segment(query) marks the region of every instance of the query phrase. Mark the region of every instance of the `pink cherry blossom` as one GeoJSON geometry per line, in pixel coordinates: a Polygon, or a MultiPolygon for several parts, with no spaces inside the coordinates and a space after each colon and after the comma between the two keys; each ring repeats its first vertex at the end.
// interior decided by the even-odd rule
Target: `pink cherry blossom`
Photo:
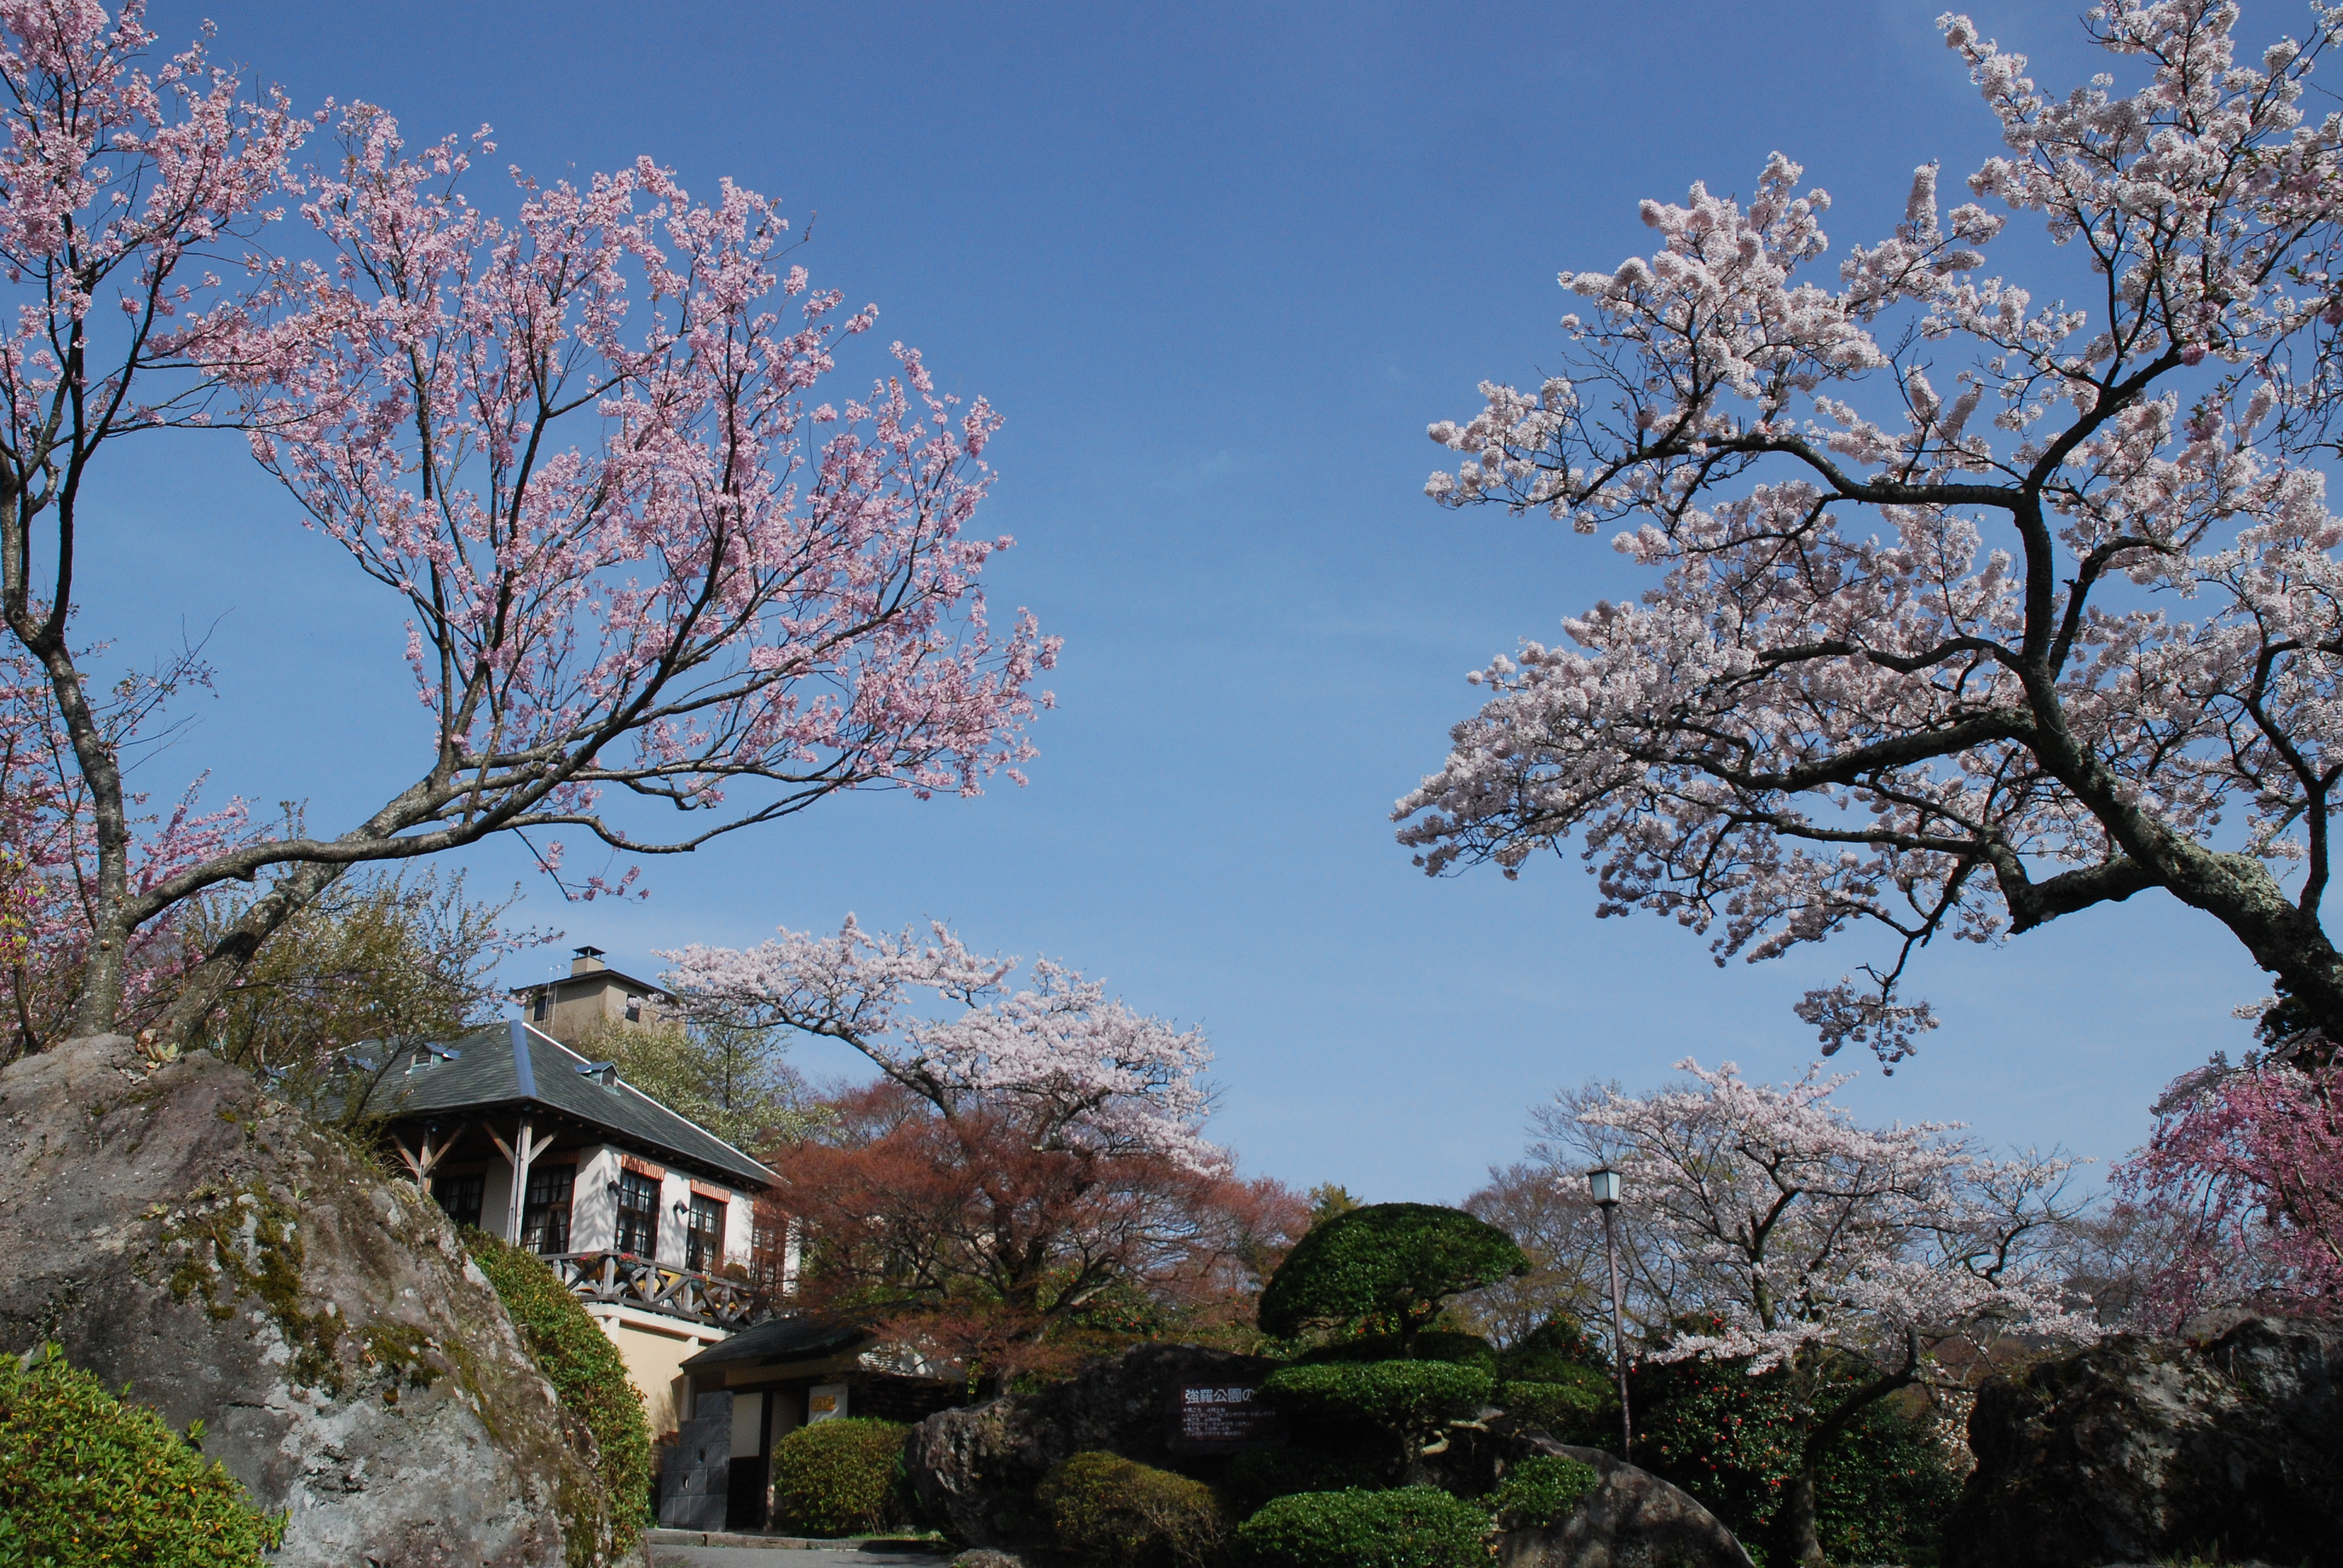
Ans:
{"type": "Polygon", "coordinates": [[[2170,1251],[2149,1282],[2145,1310],[2148,1328],[2168,1332],[2197,1311],[2237,1306],[2331,1316],[2343,1302],[2343,1078],[2334,1065],[2267,1060],[2232,1070],[2220,1062],[2176,1081],[2160,1103],[2158,1127],[2149,1145],[2117,1170],[2117,1186],[2134,1219],[2171,1240],[2170,1251]]]}
{"type": "Polygon", "coordinates": [[[145,73],[140,14],[62,0],[1,0],[0,277],[17,296],[12,337],[1,342],[0,599],[16,644],[40,664],[90,806],[93,942],[73,1027],[107,1028],[124,1016],[123,953],[180,903],[233,879],[270,882],[188,979],[159,1032],[181,1040],[256,944],[355,864],[419,857],[517,832],[574,897],[626,891],[635,869],[564,873],[565,835],[593,839],[614,859],[680,852],[850,789],[971,795],[1033,754],[1024,733],[1058,648],[1022,611],[996,629],[978,579],[1008,538],[973,533],[999,415],[942,388],[915,347],[892,344],[878,376],[836,390],[841,351],[879,319],[781,263],[789,225],[767,199],[725,181],[712,201],[696,199],[654,162],[548,186],[515,172],[505,197],[477,200],[467,179],[488,134],[408,149],[390,116],[366,104],[302,118],[279,95],[253,106],[198,45],[145,73]],[[85,473],[118,437],[167,425],[235,427],[309,522],[406,612],[397,648],[422,708],[410,769],[339,834],[247,836],[137,879],[121,776],[64,630],[75,611],[75,551],[106,536],[80,504],[85,473]],[[333,121],[339,149],[325,167],[296,168],[305,137],[333,121]]]}
{"type": "Polygon", "coordinates": [[[2069,1160],[2054,1156],[1985,1157],[1945,1122],[1867,1130],[1830,1098],[1847,1077],[1822,1077],[1819,1066],[1780,1088],[1747,1083],[1730,1062],[1711,1071],[1688,1060],[1676,1064],[1691,1081],[1640,1098],[1609,1091],[1578,1112],[1588,1151],[1621,1171],[1638,1273],[1667,1318],[1696,1317],[1715,1325],[1710,1332],[1677,1332],[1654,1353],[1660,1361],[1706,1358],[1745,1361],[1750,1373],[1780,1372],[1796,1391],[1794,1443],[1799,1466],[1784,1507],[1800,1560],[1820,1562],[1814,1519],[1815,1463],[1865,1407],[1906,1387],[1960,1396],[1988,1369],[1994,1346],[2005,1340],[2089,1342],[2099,1329],[2065,1302],[2058,1240],[2069,1160]]]}
{"type": "Polygon", "coordinates": [[[1040,1147],[1085,1147],[1105,1153],[1151,1153],[1208,1175],[1227,1170],[1227,1156],[1201,1136],[1210,1095],[1199,1080],[1212,1058],[1201,1031],[1183,1031],[1107,996],[1102,984],[1046,960],[1033,963],[1031,986],[1011,991],[1004,982],[1019,960],[980,957],[939,922],[922,942],[911,930],[890,937],[865,932],[850,915],[834,938],[789,931],[751,950],[690,947],[661,955],[673,962],[662,978],[688,1009],[747,1025],[783,1027],[841,1040],[944,1115],[1006,1103],[1040,1147]]]}
{"type": "Polygon", "coordinates": [[[1882,957],[1799,1005],[1830,1052],[1852,1040],[1894,1063],[1936,1020],[1900,984],[1911,959],[1937,936],[1989,943],[2076,910],[2157,888],[2215,917],[2333,1030],[2343,1030],[2343,960],[2319,923],[2342,755],[2343,524],[2328,507],[2319,459],[2336,453],[2343,378],[2335,249],[2343,211],[2343,116],[2306,117],[2302,99],[2317,56],[2343,32],[2343,6],[2314,5],[2311,41],[2237,58],[2234,7],[2187,0],[2119,0],[2088,15],[2096,42],[2147,79],[2127,97],[2102,80],[2058,95],[1959,15],[1939,24],[1996,119],[2007,149],[1969,176],[1970,202],[1941,211],[1937,166],[1919,167],[1896,231],[1825,269],[1827,196],[1777,152],[1744,203],[1694,186],[1683,205],[1644,204],[1660,248],[1613,268],[1563,276],[1586,314],[1564,318],[1568,365],[1533,391],[1487,382],[1481,413],[1430,430],[1458,459],[1425,487],[1441,505],[1535,509],[1585,534],[1615,523],[1614,548],[1659,579],[1636,603],[1602,603],[1563,622],[1568,646],[1532,643],[1473,676],[1487,702],[1456,729],[1447,764],[1396,805],[1401,837],[1430,873],[1490,860],[1512,876],[1535,853],[1575,844],[1597,875],[1602,915],[1659,911],[1711,938],[1715,959],[1762,959],[1862,926],[1885,936],[1882,957]],[[2037,217],[2096,281],[2076,303],[2049,302],[1986,268],[1986,249],[2011,216],[2037,217]]]}

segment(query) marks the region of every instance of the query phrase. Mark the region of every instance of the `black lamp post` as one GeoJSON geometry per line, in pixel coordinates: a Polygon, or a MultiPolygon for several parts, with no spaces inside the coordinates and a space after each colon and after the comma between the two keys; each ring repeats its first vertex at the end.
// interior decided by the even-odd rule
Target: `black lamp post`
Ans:
{"type": "Polygon", "coordinates": [[[1632,1422],[1628,1401],[1627,1356],[1624,1335],[1619,1270],[1613,1213],[1621,1200],[1622,1180],[1619,1172],[1605,1166],[1587,1172],[1588,1190],[1593,1201],[1602,1210],[1609,1271],[1611,1312],[1613,1317],[1614,1362],[1621,1403],[1623,1461],[1632,1462],[1632,1422]]]}

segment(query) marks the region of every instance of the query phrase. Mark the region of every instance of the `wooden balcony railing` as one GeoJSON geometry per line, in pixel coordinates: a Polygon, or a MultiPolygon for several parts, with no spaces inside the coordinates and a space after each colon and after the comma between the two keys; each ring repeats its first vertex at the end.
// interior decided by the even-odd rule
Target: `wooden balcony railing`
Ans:
{"type": "Polygon", "coordinates": [[[573,1293],[587,1301],[613,1303],[737,1331],[772,1315],[764,1294],[745,1284],[695,1271],[662,1265],[626,1252],[589,1251],[545,1255],[544,1259],[573,1293]]]}

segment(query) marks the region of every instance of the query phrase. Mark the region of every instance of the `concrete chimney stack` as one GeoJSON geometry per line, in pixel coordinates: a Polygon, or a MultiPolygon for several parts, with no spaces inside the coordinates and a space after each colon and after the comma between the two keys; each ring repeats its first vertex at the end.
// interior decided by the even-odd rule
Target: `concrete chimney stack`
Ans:
{"type": "Polygon", "coordinates": [[[607,969],[602,950],[589,946],[581,946],[575,950],[570,974],[577,976],[598,972],[607,969]]]}

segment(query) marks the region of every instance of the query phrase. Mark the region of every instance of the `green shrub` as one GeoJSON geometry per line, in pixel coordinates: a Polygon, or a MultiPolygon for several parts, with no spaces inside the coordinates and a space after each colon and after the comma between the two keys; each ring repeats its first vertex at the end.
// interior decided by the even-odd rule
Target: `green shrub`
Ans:
{"type": "Polygon", "coordinates": [[[1037,1490],[1036,1500],[1048,1520],[1059,1548],[1082,1562],[1116,1564],[1118,1568],[1198,1568],[1216,1558],[1227,1530],[1213,1490],[1202,1483],[1108,1452],[1080,1452],[1052,1468],[1037,1490]]]}
{"type": "MultiPolygon", "coordinates": [[[[1630,1375],[1635,1418],[1635,1462],[1690,1493],[1746,1543],[1767,1542],[1798,1459],[1792,1391],[1779,1374],[1748,1375],[1745,1362],[1640,1362],[1630,1375]]],[[[1863,1411],[1816,1466],[1816,1523],[1824,1551],[1833,1561],[1929,1563],[1936,1561],[1943,1522],[1960,1489],[1939,1445],[1925,1425],[1885,1402],[1863,1411]]]]}
{"type": "Polygon", "coordinates": [[[1537,1454],[1512,1465],[1483,1503],[1496,1515],[1500,1529],[1549,1526],[1574,1511],[1584,1497],[1599,1484],[1600,1477],[1594,1468],[1564,1456],[1537,1454]]]}
{"type": "Polygon", "coordinates": [[[1443,1362],[1390,1361],[1367,1363],[1336,1362],[1291,1366],[1279,1370],[1260,1384],[1260,1395],[1273,1405],[1307,1419],[1369,1422],[1392,1432],[1413,1431],[1471,1413],[1488,1402],[1494,1382],[1485,1371],[1443,1362]]]}
{"type": "Polygon", "coordinates": [[[1493,1402],[1504,1411],[1563,1441],[1601,1447],[1616,1435],[1618,1424],[1615,1387],[1607,1378],[1589,1368],[1563,1366],[1554,1368],[1565,1381],[1499,1382],[1493,1402]]]}
{"type": "Polygon", "coordinates": [[[264,1515],[223,1468],[196,1452],[200,1430],[183,1439],[151,1411],[119,1402],[90,1373],[70,1367],[53,1345],[23,1359],[0,1354],[0,1563],[11,1568],[52,1564],[114,1568],[256,1568],[283,1538],[284,1515],[264,1515]]]}
{"type": "Polygon", "coordinates": [[[1397,1335],[1377,1334],[1337,1342],[1313,1349],[1294,1359],[1297,1364],[1403,1360],[1410,1359],[1475,1366],[1495,1374],[1499,1362],[1497,1352],[1487,1340],[1474,1333],[1445,1331],[1427,1331],[1415,1335],[1412,1346],[1403,1346],[1397,1335]]]}
{"type": "Polygon", "coordinates": [[[553,1387],[564,1409],[577,1416],[593,1436],[612,1516],[614,1553],[623,1554],[650,1517],[650,1434],[641,1395],[634,1387],[617,1347],[551,1269],[536,1256],[480,1230],[467,1228],[463,1241],[510,1315],[536,1367],[553,1387]]]}
{"type": "Polygon", "coordinates": [[[1567,1314],[1556,1314],[1509,1346],[1499,1356],[1496,1370],[1502,1380],[1523,1382],[1570,1382],[1572,1371],[1590,1371],[1607,1378],[1614,1365],[1604,1349],[1589,1335],[1577,1319],[1567,1314]]]}
{"type": "Polygon", "coordinates": [[[1353,1209],[1312,1228],[1276,1270],[1260,1300],[1257,1321],[1264,1332],[1287,1341],[1312,1328],[1364,1327],[1411,1341],[1437,1316],[1443,1298],[1527,1271],[1529,1260],[1508,1234],[1460,1210],[1414,1203],[1388,1203],[1353,1209]]]}
{"type": "Polygon", "coordinates": [[[1254,1568],[1485,1568],[1489,1559],[1482,1540],[1491,1523],[1484,1512],[1433,1486],[1413,1486],[1386,1491],[1352,1491],[1291,1494],[1268,1503],[1240,1527],[1237,1533],[1244,1561],[1254,1568]]]}
{"type": "Polygon", "coordinates": [[[1284,1447],[1247,1451],[1231,1457],[1222,1481],[1231,1513],[1241,1519],[1249,1516],[1272,1499],[1297,1493],[1331,1492],[1373,1484],[1379,1478],[1372,1465],[1363,1462],[1358,1456],[1304,1448],[1284,1447]]]}
{"type": "Polygon", "coordinates": [[[813,1423],[789,1432],[773,1446],[772,1473],[776,1509],[788,1529],[816,1537],[868,1534],[903,1525],[910,1518],[908,1486],[903,1469],[903,1452],[911,1430],[907,1424],[870,1418],[845,1418],[813,1423]]]}

